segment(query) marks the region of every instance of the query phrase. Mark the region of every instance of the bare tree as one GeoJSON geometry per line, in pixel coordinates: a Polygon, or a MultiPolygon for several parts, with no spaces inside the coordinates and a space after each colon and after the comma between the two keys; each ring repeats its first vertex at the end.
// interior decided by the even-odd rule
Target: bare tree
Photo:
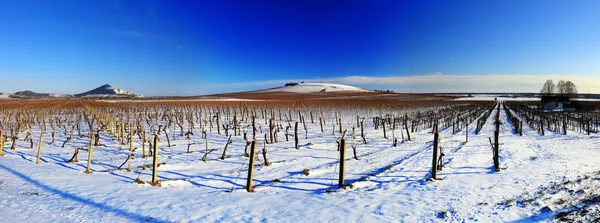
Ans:
{"type": "Polygon", "coordinates": [[[556,86],[553,81],[552,79],[548,79],[543,86],[543,87],[540,92],[542,94],[551,94],[555,92],[556,86]]]}
{"type": "Polygon", "coordinates": [[[566,92],[566,82],[564,80],[560,80],[557,84],[556,89],[557,93],[561,94],[565,94],[566,92]]]}
{"type": "Polygon", "coordinates": [[[577,89],[574,83],[570,81],[567,81],[565,84],[565,92],[563,93],[568,94],[578,94],[577,89]]]}

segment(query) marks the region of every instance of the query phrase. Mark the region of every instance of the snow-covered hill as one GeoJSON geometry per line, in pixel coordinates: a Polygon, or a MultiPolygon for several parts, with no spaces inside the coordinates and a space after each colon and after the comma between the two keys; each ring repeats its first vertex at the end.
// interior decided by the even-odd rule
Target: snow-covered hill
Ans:
{"type": "Polygon", "coordinates": [[[63,98],[74,97],[71,95],[59,93],[39,93],[28,90],[24,90],[26,91],[20,91],[13,94],[6,94],[6,97],[14,98],[29,99],[33,99],[52,98],[63,98]]]}
{"type": "Polygon", "coordinates": [[[118,97],[143,97],[143,95],[139,95],[132,92],[129,92],[119,88],[113,86],[109,84],[105,84],[97,88],[83,93],[78,94],[74,95],[77,97],[96,98],[118,97]]]}
{"type": "Polygon", "coordinates": [[[275,92],[279,91],[286,92],[305,93],[328,92],[353,91],[362,92],[371,92],[368,90],[352,86],[344,85],[340,84],[322,83],[301,83],[296,85],[291,85],[265,90],[262,92],[275,92]]]}
{"type": "Polygon", "coordinates": [[[11,94],[1,93],[0,94],[0,99],[9,99],[11,94]]]}

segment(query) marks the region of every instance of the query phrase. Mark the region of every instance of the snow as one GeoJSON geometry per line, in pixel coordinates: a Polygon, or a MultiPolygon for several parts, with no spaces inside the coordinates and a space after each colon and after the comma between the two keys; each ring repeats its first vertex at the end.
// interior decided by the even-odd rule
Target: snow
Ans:
{"type": "MultiPolygon", "coordinates": [[[[136,150],[131,171],[115,170],[127,157],[128,145],[121,145],[106,133],[101,133],[101,145],[93,149],[92,174],[85,174],[88,153],[84,151],[79,154],[80,163],[67,163],[76,147],[87,147],[88,139],[77,137],[64,148],[60,147],[65,136],[61,130],[56,133],[56,142],[50,145],[49,133],[44,137],[41,164],[35,164],[36,149],[30,149],[28,143],[19,138],[16,150],[9,150],[10,142],[4,143],[4,156],[0,158],[0,209],[3,222],[142,222],[330,222],[467,222],[548,221],[554,219],[555,210],[567,210],[571,200],[562,205],[556,204],[556,200],[569,198],[569,192],[549,193],[551,200],[537,199],[533,202],[526,202],[544,188],[568,180],[575,181],[584,175],[590,175],[600,168],[599,155],[600,137],[596,132],[590,136],[571,131],[566,135],[546,131],[545,137],[523,124],[523,137],[516,134],[507,118],[506,110],[500,109],[500,166],[504,169],[498,173],[493,171],[492,153],[488,138],[493,136],[493,111],[479,135],[474,134],[476,122],[469,125],[469,141],[465,142],[465,129],[453,134],[450,129],[440,129],[440,144],[445,154],[443,170],[437,175],[444,180],[427,181],[430,172],[433,135],[426,130],[410,134],[413,141],[404,141],[394,148],[391,140],[383,139],[381,130],[375,130],[369,123],[366,132],[368,144],[362,144],[359,136],[355,140],[359,160],[352,159],[352,138],[347,135],[346,181],[352,188],[339,191],[336,185],[339,154],[335,143],[340,134],[332,135],[333,119],[329,116],[324,133],[320,132],[320,124],[307,122],[308,139],[304,139],[304,129],[300,127],[300,150],[293,149],[293,137],[287,143],[283,134],[278,135],[279,143],[266,145],[271,166],[263,166],[262,153],[258,154],[254,175],[254,193],[247,193],[243,188],[246,182],[248,159],[242,155],[245,143],[240,136],[232,137],[233,143],[228,147],[226,159],[220,160],[226,137],[208,130],[209,149],[217,149],[203,162],[205,140],[197,133],[191,139],[191,153],[186,153],[188,141],[177,129],[168,129],[173,147],[168,147],[163,133],[160,137],[159,162],[165,162],[158,169],[159,178],[162,182],[160,187],[134,183],[136,177],[150,182],[151,170],[140,168],[151,163],[151,158],[141,158],[141,149],[136,150]],[[310,170],[308,177],[302,173],[305,168],[310,170]],[[337,190],[331,194],[326,190],[337,190]]],[[[589,181],[581,181],[575,188],[585,188],[593,194],[600,178],[591,177],[589,181]]],[[[35,126],[32,131],[36,148],[40,133],[35,126]]],[[[257,134],[257,149],[263,149],[262,134],[257,134]]],[[[344,126],[352,126],[353,117],[346,117],[344,126]]],[[[141,148],[136,136],[134,147],[141,148]]],[[[400,137],[400,130],[395,130],[395,136],[400,137]]]]}
{"type": "Polygon", "coordinates": [[[86,98],[111,98],[115,97],[117,98],[124,97],[122,98],[136,97],[144,97],[141,95],[136,95],[132,93],[130,94],[114,93],[116,94],[89,94],[81,97],[86,98]]]}
{"type": "Polygon", "coordinates": [[[572,100],[576,101],[600,101],[600,99],[596,98],[577,98],[572,100]]]}
{"type": "Polygon", "coordinates": [[[50,93],[49,96],[52,97],[58,98],[67,97],[72,97],[72,96],[67,94],[61,93],[50,93]]]}
{"type": "Polygon", "coordinates": [[[264,90],[264,92],[276,92],[281,91],[285,92],[306,93],[313,93],[325,91],[326,92],[354,91],[365,92],[370,92],[372,91],[360,88],[351,86],[339,84],[323,83],[300,83],[299,85],[282,87],[276,88],[274,89],[264,90]]]}
{"type": "Polygon", "coordinates": [[[463,97],[455,99],[453,100],[458,101],[507,101],[540,101],[540,97],[503,97],[485,96],[476,96],[472,97],[463,97]]]}
{"type": "Polygon", "coordinates": [[[10,94],[0,93],[0,100],[5,99],[10,99],[10,94]]]}
{"type": "Polygon", "coordinates": [[[79,94],[74,95],[77,97],[92,98],[97,98],[118,97],[143,97],[143,95],[138,95],[132,92],[129,92],[119,88],[113,86],[109,84],[106,84],[99,87],[89,91],[79,94]]]}

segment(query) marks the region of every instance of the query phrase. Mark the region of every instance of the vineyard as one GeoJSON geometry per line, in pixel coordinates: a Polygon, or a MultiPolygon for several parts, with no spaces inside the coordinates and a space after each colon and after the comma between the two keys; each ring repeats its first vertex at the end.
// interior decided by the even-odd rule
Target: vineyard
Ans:
{"type": "Polygon", "coordinates": [[[493,218],[502,221],[551,219],[550,213],[566,213],[563,217],[568,218],[577,212],[575,201],[553,202],[530,199],[546,196],[549,183],[555,185],[591,174],[600,167],[594,158],[599,156],[600,113],[594,107],[584,112],[544,113],[525,102],[430,101],[310,100],[175,100],[103,101],[67,100],[44,100],[0,101],[0,210],[11,218],[32,221],[136,221],[167,222],[212,221],[299,221],[308,222],[337,220],[348,221],[424,221],[430,219],[457,221],[472,221],[493,218]]]}

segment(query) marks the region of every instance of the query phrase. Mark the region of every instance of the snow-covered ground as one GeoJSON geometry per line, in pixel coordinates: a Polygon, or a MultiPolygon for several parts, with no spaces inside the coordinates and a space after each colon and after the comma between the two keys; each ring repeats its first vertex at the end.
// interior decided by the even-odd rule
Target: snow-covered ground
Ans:
{"type": "Polygon", "coordinates": [[[2,93],[0,93],[0,100],[3,99],[10,99],[10,94],[2,93]]]}
{"type": "MultiPolygon", "coordinates": [[[[600,137],[595,132],[590,136],[575,132],[564,135],[547,131],[544,137],[524,124],[523,136],[516,135],[507,119],[506,111],[501,108],[500,165],[504,170],[493,172],[492,152],[488,139],[493,136],[493,111],[479,135],[474,135],[475,123],[469,125],[469,141],[465,142],[465,130],[452,134],[451,129],[440,129],[440,145],[445,153],[443,170],[437,175],[443,180],[427,181],[431,169],[433,135],[426,130],[410,134],[413,141],[405,141],[392,148],[392,140],[383,139],[382,132],[369,125],[366,132],[368,144],[362,144],[359,135],[354,139],[358,160],[353,159],[351,137],[347,136],[346,171],[346,183],[353,186],[342,191],[336,187],[339,154],[335,142],[340,135],[332,132],[331,120],[327,122],[325,132],[321,133],[319,123],[308,123],[308,140],[304,136],[304,129],[300,127],[300,150],[293,149],[293,136],[287,143],[283,134],[278,135],[279,143],[266,145],[271,166],[263,166],[263,154],[258,152],[254,175],[254,194],[244,191],[248,167],[248,158],[242,156],[245,144],[240,135],[232,137],[233,143],[227,147],[227,159],[220,159],[227,139],[214,131],[208,133],[209,149],[218,149],[208,155],[208,162],[203,162],[205,140],[197,133],[191,138],[191,153],[186,153],[188,139],[179,135],[179,129],[168,129],[173,147],[168,147],[163,133],[160,137],[159,163],[165,162],[157,169],[162,187],[134,183],[136,177],[149,182],[152,171],[141,167],[152,163],[150,158],[141,158],[141,149],[136,150],[131,171],[115,170],[127,157],[128,145],[121,145],[107,133],[101,133],[101,146],[93,148],[92,174],[85,174],[88,152],[82,151],[79,155],[80,163],[67,163],[76,147],[88,148],[88,140],[83,138],[68,142],[64,148],[60,147],[65,137],[60,131],[56,135],[56,142],[50,145],[49,133],[44,137],[41,164],[35,164],[36,149],[29,149],[29,142],[17,140],[17,150],[9,150],[10,142],[4,143],[4,156],[0,158],[0,222],[290,222],[494,222],[512,222],[553,221],[558,211],[568,209],[572,202],[555,202],[559,199],[571,196],[567,190],[547,195],[552,197],[536,196],[552,186],[569,180],[575,182],[585,176],[592,176],[600,167],[600,137]],[[304,169],[308,169],[309,175],[303,175],[304,169]]],[[[591,177],[574,185],[594,193],[599,177],[591,177]]],[[[259,152],[263,147],[263,134],[257,134],[259,152]]],[[[37,147],[39,130],[34,129],[33,133],[37,147]]],[[[400,139],[400,129],[393,133],[400,139]]],[[[136,137],[136,148],[142,147],[136,137]]],[[[343,123],[349,127],[354,123],[343,123]]]]}
{"type": "Polygon", "coordinates": [[[460,101],[509,101],[540,101],[540,97],[503,97],[485,96],[475,96],[471,97],[464,97],[455,99],[453,100],[460,101]]]}
{"type": "Polygon", "coordinates": [[[579,101],[600,101],[600,99],[594,98],[577,98],[572,100],[579,101]]]}
{"type": "Polygon", "coordinates": [[[294,86],[290,86],[282,87],[266,90],[263,91],[268,92],[275,92],[280,91],[287,92],[304,93],[327,92],[351,91],[367,92],[371,92],[372,91],[360,88],[351,86],[339,84],[323,83],[301,83],[294,86]]]}

